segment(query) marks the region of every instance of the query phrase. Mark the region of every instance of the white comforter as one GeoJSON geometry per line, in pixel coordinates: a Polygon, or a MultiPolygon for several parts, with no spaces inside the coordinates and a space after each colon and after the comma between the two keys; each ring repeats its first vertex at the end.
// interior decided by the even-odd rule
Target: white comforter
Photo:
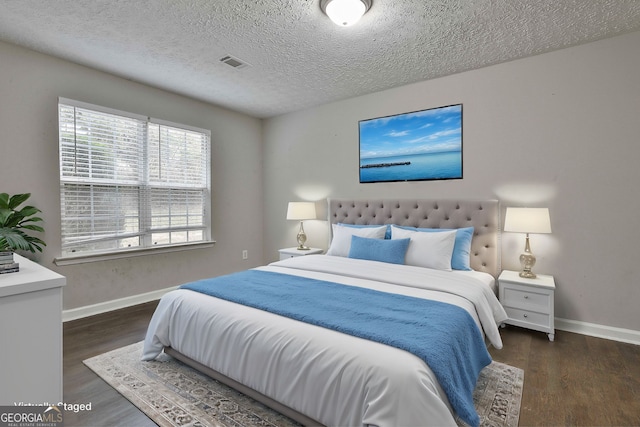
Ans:
{"type": "MultiPolygon", "coordinates": [[[[456,425],[446,397],[430,368],[419,358],[405,351],[215,298],[188,290],[176,290],[163,297],[152,319],[145,339],[143,360],[151,360],[161,353],[163,346],[170,346],[183,354],[280,402],[326,425],[340,426],[372,425],[383,426],[456,425]]],[[[493,345],[500,349],[502,345],[497,326],[507,317],[485,278],[478,279],[470,272],[449,272],[345,258],[319,255],[293,258],[271,264],[261,269],[442,301],[457,305],[468,311],[493,345]]]]}

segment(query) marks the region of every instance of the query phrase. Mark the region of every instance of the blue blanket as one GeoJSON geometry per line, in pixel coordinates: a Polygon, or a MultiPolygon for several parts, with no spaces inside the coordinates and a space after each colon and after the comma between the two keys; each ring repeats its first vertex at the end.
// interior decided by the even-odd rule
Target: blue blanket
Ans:
{"type": "Polygon", "coordinates": [[[309,323],[385,344],[411,352],[426,362],[436,376],[458,416],[470,426],[478,426],[480,421],[474,406],[472,396],[480,371],[492,361],[474,319],[464,309],[450,304],[284,274],[257,270],[247,271],[190,283],[180,287],[309,323]]]}

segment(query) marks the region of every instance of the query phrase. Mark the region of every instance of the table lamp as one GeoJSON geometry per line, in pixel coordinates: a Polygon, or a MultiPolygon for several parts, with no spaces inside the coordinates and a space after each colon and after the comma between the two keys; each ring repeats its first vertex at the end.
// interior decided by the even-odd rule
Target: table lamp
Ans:
{"type": "Polygon", "coordinates": [[[522,269],[518,276],[525,278],[536,278],[536,274],[531,271],[536,262],[536,257],[531,253],[529,238],[529,233],[551,233],[549,210],[546,208],[519,208],[507,207],[505,216],[504,229],[505,232],[515,232],[526,233],[526,239],[524,252],[519,257],[522,269]]]}
{"type": "Polygon", "coordinates": [[[309,250],[309,248],[304,245],[307,239],[303,226],[303,220],[316,219],[316,211],[314,202],[289,202],[288,205],[287,216],[287,220],[300,220],[300,229],[297,235],[298,250],[309,250]]]}

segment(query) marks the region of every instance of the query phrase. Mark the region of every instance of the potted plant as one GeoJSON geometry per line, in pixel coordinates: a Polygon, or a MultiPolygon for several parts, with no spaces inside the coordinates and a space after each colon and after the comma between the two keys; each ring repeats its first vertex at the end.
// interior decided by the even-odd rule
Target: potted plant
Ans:
{"type": "Polygon", "coordinates": [[[13,252],[17,250],[29,251],[33,253],[37,251],[42,252],[42,247],[46,245],[44,241],[27,233],[27,230],[38,232],[44,232],[44,229],[35,223],[41,222],[42,218],[35,216],[42,211],[32,206],[26,206],[19,208],[30,196],[30,193],[20,194],[10,196],[6,193],[0,193],[0,270],[6,270],[3,272],[17,271],[18,265],[13,262],[13,252]]]}

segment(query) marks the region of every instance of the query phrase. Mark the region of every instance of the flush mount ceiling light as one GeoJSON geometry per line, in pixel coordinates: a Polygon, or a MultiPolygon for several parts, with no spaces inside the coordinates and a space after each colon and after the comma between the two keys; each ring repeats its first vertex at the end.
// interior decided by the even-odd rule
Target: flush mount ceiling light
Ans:
{"type": "Polygon", "coordinates": [[[340,26],[349,26],[354,24],[368,11],[371,6],[372,0],[321,0],[320,6],[324,13],[335,23],[340,26]]]}

